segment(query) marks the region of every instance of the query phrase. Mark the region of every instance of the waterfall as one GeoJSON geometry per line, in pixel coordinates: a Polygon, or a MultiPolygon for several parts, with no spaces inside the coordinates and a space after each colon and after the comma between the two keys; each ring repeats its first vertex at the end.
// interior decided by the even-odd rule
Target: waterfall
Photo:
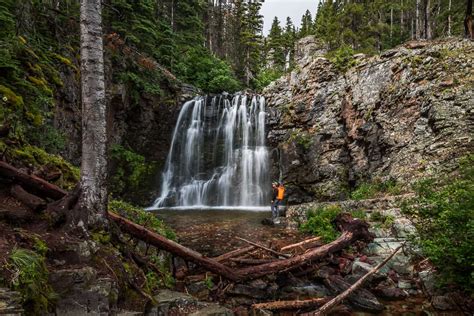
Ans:
{"type": "Polygon", "coordinates": [[[268,153],[265,143],[265,99],[260,96],[237,95],[232,98],[226,95],[211,97],[198,97],[184,104],[178,118],[162,177],[161,192],[151,208],[172,207],[243,207],[253,208],[268,205],[270,187],[268,153]]]}

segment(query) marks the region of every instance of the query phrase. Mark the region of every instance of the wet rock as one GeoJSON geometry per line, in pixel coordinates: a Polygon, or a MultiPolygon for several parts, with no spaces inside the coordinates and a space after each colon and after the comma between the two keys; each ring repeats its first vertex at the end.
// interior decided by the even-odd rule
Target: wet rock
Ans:
{"type": "Polygon", "coordinates": [[[235,295],[241,295],[257,299],[262,299],[267,297],[267,293],[265,290],[241,284],[237,284],[227,290],[227,293],[235,295]]]}
{"type": "Polygon", "coordinates": [[[401,290],[402,289],[408,290],[413,288],[413,284],[412,284],[411,280],[404,280],[402,279],[398,281],[398,286],[401,290]]]}
{"type": "Polygon", "coordinates": [[[381,298],[388,300],[402,300],[407,298],[408,297],[408,293],[406,291],[396,287],[392,285],[380,284],[374,290],[374,294],[381,298]]]}
{"type": "Polygon", "coordinates": [[[97,314],[110,314],[115,307],[117,302],[118,292],[115,281],[109,278],[97,278],[97,271],[90,267],[86,267],[81,269],[68,269],[53,271],[50,276],[50,282],[54,290],[59,297],[56,303],[56,313],[60,315],[62,314],[73,315],[83,315],[88,313],[97,314]]]}
{"type": "Polygon", "coordinates": [[[453,299],[448,296],[434,296],[431,302],[433,307],[436,309],[444,311],[455,310],[456,308],[454,304],[453,306],[453,299]]]}
{"type": "MultiPolygon", "coordinates": [[[[365,262],[362,262],[357,260],[353,262],[352,269],[352,273],[356,275],[362,276],[366,274],[372,270],[375,266],[365,262]]],[[[381,269],[376,273],[371,276],[370,279],[373,280],[377,279],[378,280],[385,279],[389,270],[389,269],[385,267],[381,269]]]]}
{"type": "Polygon", "coordinates": [[[235,313],[231,310],[225,307],[221,306],[217,304],[208,304],[208,305],[202,308],[197,311],[190,314],[188,315],[193,316],[233,316],[235,313]]]}
{"type": "Polygon", "coordinates": [[[199,299],[206,299],[209,295],[210,292],[207,284],[203,281],[199,282],[195,282],[188,285],[186,287],[187,292],[193,296],[199,299]]]}
{"type": "Polygon", "coordinates": [[[330,295],[328,289],[324,286],[320,284],[308,283],[295,286],[287,286],[282,288],[279,292],[281,299],[301,299],[310,298],[325,297],[330,295]]]}
{"type": "Polygon", "coordinates": [[[428,296],[432,296],[435,294],[436,290],[436,277],[434,272],[430,269],[431,270],[426,270],[418,272],[418,274],[422,287],[424,291],[428,296]]]}
{"type": "Polygon", "coordinates": [[[188,295],[184,293],[167,290],[162,290],[159,294],[154,297],[157,305],[150,310],[147,314],[147,316],[166,316],[173,312],[184,314],[188,314],[199,310],[199,308],[204,307],[204,304],[198,302],[198,300],[192,296],[188,295]]]}
{"type": "MultiPolygon", "coordinates": [[[[349,296],[348,299],[349,303],[355,307],[362,309],[369,312],[379,312],[384,310],[384,305],[380,303],[374,295],[368,291],[364,289],[358,289],[349,296]]],[[[339,294],[349,288],[351,284],[347,282],[340,277],[335,275],[333,275],[323,280],[327,288],[335,295],[339,294]]]]}
{"type": "Polygon", "coordinates": [[[6,288],[0,288],[0,314],[3,315],[18,316],[23,315],[22,300],[21,292],[12,291],[6,288]]]}

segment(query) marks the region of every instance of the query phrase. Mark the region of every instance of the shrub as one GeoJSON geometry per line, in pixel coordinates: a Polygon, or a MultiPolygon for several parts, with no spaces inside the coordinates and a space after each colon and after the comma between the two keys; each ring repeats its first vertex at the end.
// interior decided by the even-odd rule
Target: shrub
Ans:
{"type": "Polygon", "coordinates": [[[443,284],[457,284],[470,293],[474,293],[474,169],[474,153],[460,161],[459,170],[456,176],[452,175],[427,179],[421,181],[415,185],[416,197],[404,205],[402,211],[413,218],[420,237],[414,240],[420,246],[424,253],[437,268],[441,275],[443,284]]]}
{"type": "MultiPolygon", "coordinates": [[[[330,242],[338,238],[339,233],[333,223],[336,218],[342,211],[342,210],[339,206],[331,205],[329,206],[321,207],[314,210],[310,210],[308,213],[308,217],[307,221],[300,226],[300,230],[322,237],[323,242],[330,242]]],[[[351,212],[353,217],[363,219],[365,218],[365,212],[358,210],[351,212]]]]}
{"type": "Polygon", "coordinates": [[[273,69],[265,69],[261,71],[257,74],[257,75],[253,82],[253,85],[256,90],[259,91],[263,90],[266,87],[272,82],[276,80],[281,77],[283,73],[277,70],[273,69]]]}
{"type": "Polygon", "coordinates": [[[367,182],[361,183],[351,194],[351,198],[355,200],[371,199],[384,194],[398,195],[404,192],[402,186],[393,179],[388,180],[383,182],[379,181],[367,182]]]}
{"type": "Polygon", "coordinates": [[[313,142],[312,138],[310,133],[302,130],[300,129],[295,129],[297,130],[293,130],[291,134],[290,133],[289,141],[292,141],[301,146],[304,150],[308,150],[311,146],[313,142]]]}
{"type": "Polygon", "coordinates": [[[341,45],[338,49],[331,52],[327,56],[329,59],[333,64],[335,68],[342,72],[344,72],[356,65],[356,62],[353,56],[355,52],[353,50],[350,46],[346,45],[341,45]]]}

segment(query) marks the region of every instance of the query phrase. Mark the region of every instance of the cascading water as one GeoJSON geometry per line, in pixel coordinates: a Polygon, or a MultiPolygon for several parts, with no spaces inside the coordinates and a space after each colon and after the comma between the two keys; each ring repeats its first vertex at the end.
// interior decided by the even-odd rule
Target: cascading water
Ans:
{"type": "Polygon", "coordinates": [[[184,104],[177,121],[163,176],[160,196],[151,208],[172,207],[245,207],[252,208],[268,204],[270,182],[268,168],[268,152],[265,146],[265,101],[263,97],[257,96],[236,95],[231,99],[226,95],[211,97],[198,97],[184,104]]]}

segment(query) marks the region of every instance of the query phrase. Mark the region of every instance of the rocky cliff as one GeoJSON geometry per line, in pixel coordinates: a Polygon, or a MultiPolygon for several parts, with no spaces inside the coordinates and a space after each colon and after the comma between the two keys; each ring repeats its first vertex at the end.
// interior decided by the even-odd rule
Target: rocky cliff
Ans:
{"type": "Polygon", "coordinates": [[[274,82],[264,90],[268,109],[268,141],[274,149],[272,155],[275,179],[279,177],[288,185],[290,203],[344,199],[353,188],[365,182],[392,180],[404,185],[443,169],[449,171],[456,159],[474,150],[474,42],[458,39],[449,39],[432,42],[411,42],[373,57],[358,54],[349,59],[351,67],[346,71],[337,70],[342,66],[325,57],[325,50],[313,37],[303,38],[297,47],[297,65],[291,73],[274,82]]]}

